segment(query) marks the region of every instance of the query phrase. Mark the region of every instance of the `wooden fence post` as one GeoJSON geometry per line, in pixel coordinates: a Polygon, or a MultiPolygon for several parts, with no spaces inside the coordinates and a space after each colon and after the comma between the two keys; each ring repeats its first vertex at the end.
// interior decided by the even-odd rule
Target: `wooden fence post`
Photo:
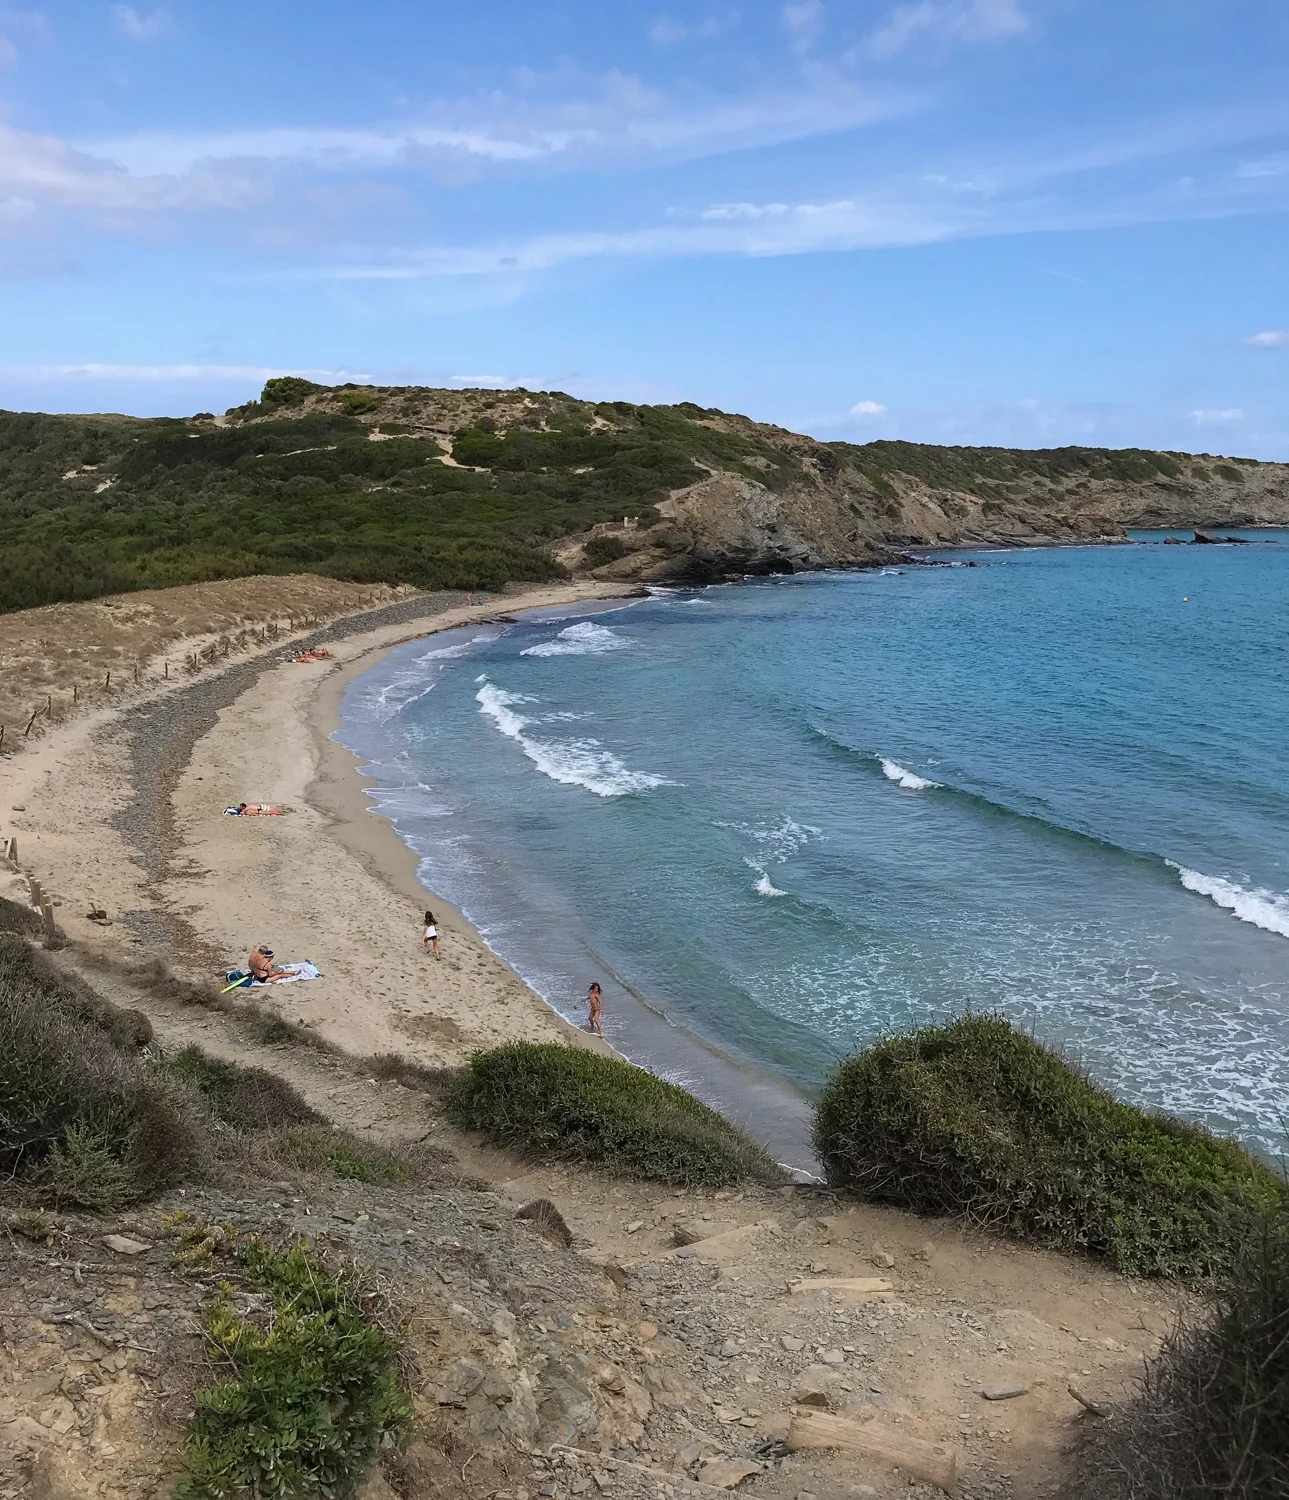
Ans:
{"type": "Polygon", "coordinates": [[[41,711],[38,707],[32,714],[24,732],[24,738],[29,737],[30,732],[36,718],[41,711]]]}
{"type": "Polygon", "coordinates": [[[5,726],[0,723],[0,750],[2,750],[5,730],[5,726]]]}
{"type": "Polygon", "coordinates": [[[105,679],[105,690],[110,691],[111,672],[107,671],[105,679]]]}
{"type": "Polygon", "coordinates": [[[73,685],[73,701],[74,707],[78,702],[78,687],[75,682],[73,685]]]}

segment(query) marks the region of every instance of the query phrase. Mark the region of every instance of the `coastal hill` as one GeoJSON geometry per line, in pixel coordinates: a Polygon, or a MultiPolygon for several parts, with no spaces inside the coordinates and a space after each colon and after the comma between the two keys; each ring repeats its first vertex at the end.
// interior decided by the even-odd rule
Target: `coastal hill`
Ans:
{"type": "Polygon", "coordinates": [[[1123,539],[1129,527],[1201,528],[1289,524],[1289,464],[1135,449],[941,447],[902,442],[830,443],[691,403],[668,406],[582,401],[558,392],[321,385],[287,376],[269,381],[258,401],[186,419],[0,413],[0,611],[219,578],[308,572],[357,582],[479,589],[582,572],[606,579],[700,582],[737,574],[872,565],[909,546],[1123,539]]]}

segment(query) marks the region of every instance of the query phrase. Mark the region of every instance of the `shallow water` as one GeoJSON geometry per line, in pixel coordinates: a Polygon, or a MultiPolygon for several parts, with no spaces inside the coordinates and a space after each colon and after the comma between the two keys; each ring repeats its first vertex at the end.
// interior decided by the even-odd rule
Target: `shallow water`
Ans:
{"type": "Polygon", "coordinates": [[[462,908],[485,936],[556,1008],[575,1018],[591,978],[605,983],[607,1035],[630,1055],[690,1084],[757,1130],[784,1159],[806,1162],[804,1102],[840,1055],[886,1032],[976,1009],[998,1009],[1076,1057],[1099,1079],[1133,1101],[1169,1108],[1276,1151],[1289,1087],[1289,646],[1289,533],[1264,533],[1250,547],[1109,547],[954,555],[981,565],[760,580],[463,632],[401,648],[348,689],[340,738],[372,763],[375,800],[422,857],[423,881],[462,908]]]}

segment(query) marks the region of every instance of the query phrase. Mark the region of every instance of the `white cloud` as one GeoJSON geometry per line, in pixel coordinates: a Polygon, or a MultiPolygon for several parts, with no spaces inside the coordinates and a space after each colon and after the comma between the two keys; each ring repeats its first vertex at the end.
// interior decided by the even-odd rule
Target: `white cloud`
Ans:
{"type": "Polygon", "coordinates": [[[322,382],[369,381],[372,377],[368,373],[340,370],[190,363],[166,364],[80,363],[82,364],[0,365],[0,375],[42,381],[137,381],[146,383],[230,380],[259,382],[288,374],[299,375],[322,382]]]}
{"type": "Polygon", "coordinates": [[[159,40],[173,32],[173,20],[165,9],[157,9],[145,15],[130,5],[115,4],[111,11],[114,27],[118,35],[132,42],[147,43],[159,40]]]}
{"type": "Polygon", "coordinates": [[[1189,415],[1191,420],[1198,426],[1216,426],[1234,423],[1244,420],[1245,413],[1240,409],[1229,408],[1227,409],[1200,409],[1192,411],[1189,415]]]}
{"type": "Polygon", "coordinates": [[[1019,0],[921,0],[917,3],[895,6],[869,36],[867,45],[871,54],[880,59],[889,59],[913,46],[926,46],[942,49],[952,46],[1004,41],[1028,31],[1030,22],[1020,8],[1019,0]]]}
{"type": "Polygon", "coordinates": [[[1282,153],[1262,159],[1243,163],[1235,171],[1235,177],[1243,179],[1251,179],[1289,175],[1289,153],[1282,153]]]}
{"type": "Polygon", "coordinates": [[[821,0],[793,0],[783,6],[781,13],[782,26],[788,35],[791,48],[796,55],[803,56],[811,51],[823,29],[825,14],[825,7],[821,0]]]}
{"type": "Polygon", "coordinates": [[[876,417],[886,414],[887,406],[872,400],[863,400],[850,407],[848,415],[855,418],[865,418],[876,417]]]}
{"type": "Polygon", "coordinates": [[[741,19],[738,10],[726,9],[712,14],[699,21],[680,21],[667,14],[659,16],[649,29],[649,36],[655,45],[666,47],[688,42],[712,40],[737,28],[741,19]]]}
{"type": "Polygon", "coordinates": [[[1289,330],[1264,330],[1247,337],[1244,341],[1246,345],[1257,348],[1272,349],[1289,347],[1289,330]]]}
{"type": "Polygon", "coordinates": [[[711,205],[701,211],[700,218],[709,221],[751,221],[779,217],[793,211],[789,205],[777,202],[758,204],[747,202],[735,202],[711,205]]]}

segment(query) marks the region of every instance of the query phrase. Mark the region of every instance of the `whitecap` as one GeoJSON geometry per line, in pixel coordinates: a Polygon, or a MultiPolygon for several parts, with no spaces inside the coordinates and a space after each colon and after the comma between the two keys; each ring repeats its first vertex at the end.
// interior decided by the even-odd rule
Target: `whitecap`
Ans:
{"type": "Polygon", "coordinates": [[[1189,869],[1171,860],[1165,860],[1166,864],[1178,872],[1180,882],[1185,889],[1207,897],[1222,909],[1227,910],[1241,920],[1278,935],[1289,937],[1289,898],[1263,888],[1249,889],[1234,882],[1189,869]]]}
{"type": "Polygon", "coordinates": [[[943,784],[919,776],[907,770],[892,760],[879,756],[880,763],[885,776],[902,788],[915,791],[937,788],[943,784]]]}
{"type": "Polygon", "coordinates": [[[748,868],[756,872],[759,877],[754,886],[755,891],[760,895],[766,897],[780,897],[787,896],[787,892],[774,886],[763,866],[750,859],[745,859],[744,862],[748,868]]]}
{"type": "Polygon", "coordinates": [[[516,705],[537,702],[534,698],[502,689],[484,679],[476,698],[481,712],[492,719],[501,733],[515,741],[534,765],[545,775],[563,784],[580,786],[602,797],[614,797],[674,784],[663,777],[630,769],[620,759],[594,739],[544,740],[531,737],[523,732],[535,721],[515,711],[516,705]]]}
{"type": "Polygon", "coordinates": [[[589,621],[581,621],[561,631],[554,639],[531,646],[520,652],[521,656],[544,657],[567,655],[598,655],[623,648],[628,643],[608,628],[589,621]]]}

